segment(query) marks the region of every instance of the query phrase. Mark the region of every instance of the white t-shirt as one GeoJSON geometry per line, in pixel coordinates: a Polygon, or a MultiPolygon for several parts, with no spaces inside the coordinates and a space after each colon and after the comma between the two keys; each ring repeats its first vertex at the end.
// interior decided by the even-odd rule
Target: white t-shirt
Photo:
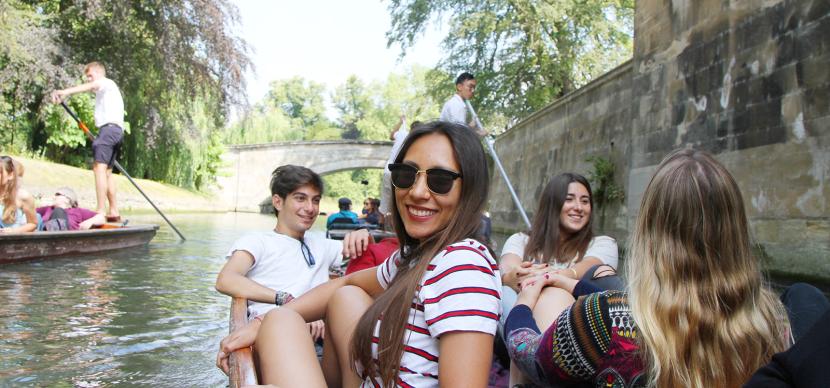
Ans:
{"type": "Polygon", "coordinates": [[[124,106],[122,96],[118,87],[112,79],[104,78],[99,81],[98,89],[95,92],[95,104],[94,115],[95,125],[99,128],[108,123],[115,124],[124,129],[124,106]]]}
{"type": "Polygon", "coordinates": [[[398,153],[402,146],[404,141],[409,134],[408,130],[402,128],[394,133],[394,140],[391,152],[383,171],[382,180],[381,204],[379,210],[381,213],[385,214],[391,212],[390,206],[393,193],[391,186],[391,173],[388,169],[388,164],[394,163],[398,153]]]}
{"type": "MultiPolygon", "coordinates": [[[[485,246],[470,238],[451,245],[433,257],[420,284],[421,288],[414,297],[408,320],[407,328],[403,338],[407,341],[401,361],[401,370],[398,376],[401,381],[400,386],[427,387],[438,387],[439,343],[441,334],[456,331],[474,331],[495,335],[499,317],[501,313],[501,278],[496,261],[492,257],[485,246]]],[[[396,275],[399,256],[397,252],[377,268],[377,278],[384,290],[396,275]]],[[[380,387],[382,382],[371,376],[365,376],[362,387],[380,387]]],[[[372,347],[373,359],[377,360],[377,345],[380,321],[375,328],[372,347]]]]}
{"type": "Polygon", "coordinates": [[[465,125],[469,125],[469,121],[467,119],[467,107],[462,97],[455,93],[444,105],[440,117],[440,121],[446,121],[465,125]]]}
{"type": "MultiPolygon", "coordinates": [[[[613,238],[606,236],[594,236],[589,244],[584,257],[596,257],[604,263],[616,269],[618,264],[618,248],[616,242],[613,238]]],[[[504,244],[501,256],[510,253],[514,254],[524,259],[524,249],[528,242],[529,236],[520,232],[510,236],[504,244]]],[[[573,264],[570,262],[563,263],[555,262],[551,262],[550,266],[555,269],[566,268],[573,264]]]]}
{"type": "MultiPolygon", "coordinates": [[[[309,267],[302,253],[300,241],[273,231],[250,233],[236,240],[228,253],[227,258],[231,257],[235,251],[240,250],[250,253],[254,258],[254,263],[246,275],[250,279],[264,286],[275,290],[289,292],[293,297],[298,297],[312,288],[329,280],[329,267],[342,265],[342,242],[328,239],[317,233],[306,233],[304,239],[305,244],[309,247],[315,261],[313,266],[309,267]]],[[[265,303],[248,301],[248,312],[251,317],[263,314],[276,306],[272,303],[265,303]]]]}

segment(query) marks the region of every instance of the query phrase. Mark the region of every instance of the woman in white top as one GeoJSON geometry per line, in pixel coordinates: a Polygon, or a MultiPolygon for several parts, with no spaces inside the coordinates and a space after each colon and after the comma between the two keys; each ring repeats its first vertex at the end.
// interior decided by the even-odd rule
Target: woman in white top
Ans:
{"type": "MultiPolygon", "coordinates": [[[[263,382],[283,387],[323,387],[328,386],[361,387],[486,387],[493,354],[493,340],[499,319],[501,282],[498,267],[488,248],[477,240],[481,210],[486,202],[489,178],[485,154],[476,135],[464,126],[443,122],[434,122],[417,127],[410,133],[390,169],[394,194],[392,201],[393,223],[401,249],[379,266],[361,271],[324,283],[278,309],[271,310],[260,325],[256,338],[256,347],[263,382]],[[322,366],[317,362],[312,341],[304,322],[326,319],[325,345],[322,366]]],[[[218,360],[221,368],[226,369],[225,352],[251,344],[240,337],[224,339],[218,360]]],[[[347,238],[344,251],[354,251],[347,238]]]]}
{"type": "Polygon", "coordinates": [[[543,191],[529,233],[515,233],[505,242],[500,259],[503,286],[517,292],[520,281],[542,271],[553,271],[576,280],[582,278],[591,267],[604,264],[616,269],[618,262],[618,248],[615,240],[607,236],[594,236],[592,229],[592,213],[593,203],[590,185],[583,176],[572,173],[563,173],[552,178],[543,191]]]}
{"type": "MultiPolygon", "coordinates": [[[[582,175],[571,173],[563,173],[552,178],[543,191],[529,233],[515,233],[505,242],[500,259],[499,269],[502,275],[502,304],[503,314],[500,318],[500,332],[502,332],[506,319],[516,302],[519,284],[524,280],[545,272],[552,272],[573,279],[580,279],[600,265],[606,265],[616,269],[618,262],[618,248],[615,240],[607,236],[593,236],[592,218],[593,199],[589,182],[582,175]]],[[[516,366],[511,366],[511,385],[522,379],[516,366]]]]}

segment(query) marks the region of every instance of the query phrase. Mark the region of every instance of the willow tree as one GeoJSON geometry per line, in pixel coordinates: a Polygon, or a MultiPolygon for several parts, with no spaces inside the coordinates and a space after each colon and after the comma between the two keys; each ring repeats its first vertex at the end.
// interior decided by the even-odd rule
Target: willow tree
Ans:
{"type": "Polygon", "coordinates": [[[405,53],[430,26],[446,21],[449,29],[443,40],[444,55],[432,77],[431,91],[437,97],[447,97],[454,92],[452,79],[462,71],[474,72],[478,81],[476,101],[483,117],[496,119],[500,117],[502,122],[511,122],[521,118],[580,86],[595,76],[612,68],[631,56],[634,0],[390,0],[391,27],[387,34],[388,46],[399,45],[405,53]]]}
{"type": "MultiPolygon", "coordinates": [[[[105,64],[109,78],[115,79],[123,92],[130,135],[125,138],[125,167],[135,175],[188,186],[203,185],[218,163],[219,130],[224,124],[226,115],[232,106],[244,103],[244,72],[251,67],[245,43],[232,34],[232,28],[238,21],[237,9],[228,0],[128,0],[114,1],[70,0],[12,0],[11,5],[15,12],[29,14],[35,22],[22,26],[30,31],[46,30],[48,41],[59,49],[42,57],[48,65],[29,61],[29,72],[42,75],[38,88],[31,88],[33,102],[27,109],[40,113],[33,128],[42,127],[43,135],[34,134],[33,139],[70,130],[71,122],[48,120],[59,115],[55,106],[45,104],[44,96],[52,89],[81,81],[83,63],[96,60],[105,64]],[[63,75],[51,71],[48,66],[60,68],[63,75]]],[[[34,150],[50,146],[36,140],[29,146],[34,150]]],[[[8,68],[0,61],[0,72],[8,68]]]]}

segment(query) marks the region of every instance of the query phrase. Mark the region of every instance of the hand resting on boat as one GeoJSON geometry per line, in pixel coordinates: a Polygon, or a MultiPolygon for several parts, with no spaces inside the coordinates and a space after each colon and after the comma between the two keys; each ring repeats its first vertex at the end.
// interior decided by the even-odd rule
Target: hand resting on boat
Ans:
{"type": "Polygon", "coordinates": [[[343,241],[343,248],[342,255],[350,259],[356,258],[362,255],[364,251],[366,251],[370,243],[376,243],[367,229],[359,229],[345,235],[343,241]]]}
{"type": "Polygon", "coordinates": [[[252,346],[254,344],[261,320],[257,319],[253,319],[245,326],[231,333],[220,341],[216,362],[216,366],[223,371],[226,375],[229,374],[229,357],[232,352],[238,349],[252,346]]]}

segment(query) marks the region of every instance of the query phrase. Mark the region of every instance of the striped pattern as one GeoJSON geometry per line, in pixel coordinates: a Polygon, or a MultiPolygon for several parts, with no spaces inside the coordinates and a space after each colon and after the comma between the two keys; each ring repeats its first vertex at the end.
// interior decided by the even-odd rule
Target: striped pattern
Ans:
{"type": "MultiPolygon", "coordinates": [[[[442,334],[455,331],[476,331],[494,335],[500,313],[501,282],[497,264],[483,245],[475,240],[467,239],[449,246],[432,258],[411,306],[404,338],[406,342],[397,384],[402,387],[438,387],[439,339],[442,334]]],[[[377,279],[386,289],[397,272],[398,260],[389,259],[377,268],[377,279]]],[[[381,387],[380,381],[372,376],[366,376],[361,387],[381,387]]],[[[373,341],[373,352],[377,353],[379,326],[376,326],[373,341]]]]}

